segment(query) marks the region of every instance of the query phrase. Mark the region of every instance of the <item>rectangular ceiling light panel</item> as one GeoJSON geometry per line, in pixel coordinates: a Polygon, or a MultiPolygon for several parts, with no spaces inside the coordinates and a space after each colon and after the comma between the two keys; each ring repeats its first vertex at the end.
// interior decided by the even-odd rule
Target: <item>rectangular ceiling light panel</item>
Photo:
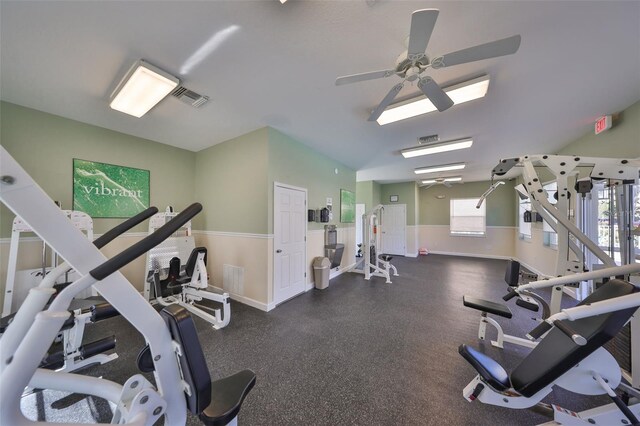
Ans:
{"type": "MultiPolygon", "coordinates": [[[[383,125],[402,120],[438,110],[424,95],[420,96],[388,107],[380,116],[377,121],[379,125],[383,125]]],[[[463,103],[486,96],[490,79],[487,75],[443,89],[453,101],[455,105],[463,103]]]]}
{"type": "Polygon", "coordinates": [[[435,143],[414,148],[401,150],[401,152],[404,158],[411,158],[419,156],[439,153],[472,147],[473,141],[471,138],[441,143],[435,143]]]}
{"type": "Polygon", "coordinates": [[[458,170],[464,169],[466,165],[465,163],[453,163],[455,164],[440,165],[436,166],[432,166],[420,168],[414,170],[415,174],[421,174],[441,172],[447,171],[458,170]]]}
{"type": "Polygon", "coordinates": [[[111,108],[130,115],[140,118],[145,114],[165,97],[180,83],[179,79],[152,65],[142,60],[138,60],[124,77],[112,95],[110,104],[111,108]]]}
{"type": "Polygon", "coordinates": [[[463,179],[462,178],[461,176],[454,176],[456,177],[451,177],[440,179],[441,180],[436,179],[422,180],[422,184],[431,184],[439,182],[437,181],[444,182],[459,182],[463,179]]]}

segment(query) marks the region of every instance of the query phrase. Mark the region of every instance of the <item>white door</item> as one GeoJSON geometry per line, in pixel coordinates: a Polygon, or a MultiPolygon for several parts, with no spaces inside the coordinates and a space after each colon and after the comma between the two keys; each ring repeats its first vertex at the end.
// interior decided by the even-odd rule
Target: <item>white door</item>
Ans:
{"type": "Polygon", "coordinates": [[[306,253],[306,190],[275,183],[274,190],[274,303],[278,304],[305,291],[306,253]]]}
{"type": "Polygon", "coordinates": [[[382,231],[382,249],[381,253],[400,255],[404,256],[406,252],[406,204],[395,204],[393,205],[384,205],[384,210],[382,216],[382,223],[381,227],[382,231]]]}

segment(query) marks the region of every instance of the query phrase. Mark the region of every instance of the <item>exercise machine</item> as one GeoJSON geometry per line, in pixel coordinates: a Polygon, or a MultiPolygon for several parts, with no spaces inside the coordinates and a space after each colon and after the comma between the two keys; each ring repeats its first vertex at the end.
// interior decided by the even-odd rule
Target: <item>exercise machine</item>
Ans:
{"type": "Polygon", "coordinates": [[[255,383],[255,373],[246,370],[212,383],[193,321],[186,309],[176,304],[164,308],[161,313],[156,312],[118,270],[167,238],[203,209],[199,203],[193,204],[155,232],[108,260],[98,248],[158,211],[150,208],[119,225],[102,236],[92,244],[73,226],[45,193],[18,164],[4,148],[0,146],[0,201],[29,224],[36,233],[66,261],[57,267],[45,278],[51,285],[31,289],[15,318],[0,339],[0,424],[16,426],[33,424],[20,411],[20,398],[24,387],[59,390],[101,397],[116,405],[112,424],[152,425],[162,417],[167,425],[185,425],[187,408],[208,425],[237,424],[237,415],[245,398],[255,383]],[[37,368],[48,348],[69,316],[69,306],[75,295],[91,286],[143,335],[148,346],[139,357],[139,367],[154,374],[155,386],[141,374],[134,375],[122,385],[105,379],[37,368]],[[70,267],[77,271],[81,277],[62,290],[46,309],[47,302],[55,291],[52,283],[70,267]]]}
{"type": "MultiPolygon", "coordinates": [[[[490,314],[509,319],[514,315],[506,304],[486,300],[467,295],[463,295],[463,305],[467,307],[481,311],[481,314],[478,333],[478,338],[483,341],[487,338],[486,334],[488,325],[492,327],[496,330],[496,339],[489,342],[494,346],[500,348],[504,348],[504,343],[509,343],[531,348],[535,347],[537,343],[527,339],[511,335],[504,333],[502,326],[494,319],[488,316],[490,314]]],[[[523,289],[517,296],[516,304],[521,307],[536,312],[542,307],[542,319],[547,318],[550,314],[549,306],[543,298],[531,291],[523,289]]],[[[518,287],[521,275],[530,280],[535,275],[520,271],[520,263],[514,260],[509,260],[505,273],[505,282],[511,287],[518,287]]]]}
{"type": "MultiPolygon", "coordinates": [[[[219,294],[209,290],[207,269],[206,271],[207,249],[204,247],[196,247],[194,238],[191,231],[191,221],[188,221],[173,235],[157,246],[148,251],[147,256],[144,292],[145,298],[150,301],[154,300],[162,306],[168,306],[172,304],[178,304],[211,324],[214,329],[220,329],[229,324],[231,317],[231,312],[228,293],[219,294]],[[221,304],[220,308],[214,309],[199,303],[204,299],[221,304]]],[[[169,206],[164,213],[159,213],[151,217],[149,221],[149,236],[179,214],[169,206]]]]}
{"type": "MultiPolygon", "coordinates": [[[[50,351],[41,362],[40,367],[69,372],[78,370],[91,365],[103,364],[114,360],[119,356],[115,353],[108,354],[104,352],[114,349],[116,345],[116,339],[113,335],[88,343],[83,343],[84,332],[86,325],[110,318],[119,314],[107,303],[100,303],[100,301],[79,299],[73,301],[77,305],[83,306],[69,310],[71,317],[65,322],[56,339],[61,344],[52,346],[50,351]]],[[[4,333],[8,326],[15,319],[14,305],[19,306],[26,296],[26,292],[22,291],[18,292],[15,285],[16,281],[20,234],[33,232],[30,226],[20,217],[16,215],[12,224],[12,234],[8,261],[7,278],[3,308],[3,315],[0,321],[0,334],[4,333]]],[[[36,280],[40,280],[40,284],[58,291],[62,290],[76,274],[67,269],[52,282],[48,275],[58,265],[58,254],[52,250],[51,255],[51,267],[45,267],[47,243],[43,243],[43,264],[41,270],[22,271],[36,280]]],[[[93,240],[93,221],[86,213],[66,210],[60,210],[74,227],[85,234],[88,240],[93,240]]],[[[85,291],[80,295],[84,297],[90,296],[91,291],[85,291]]]]}
{"type": "Polygon", "coordinates": [[[611,279],[575,307],[550,316],[527,335],[536,339],[544,336],[532,351],[509,373],[497,362],[488,356],[466,345],[459,346],[459,352],[477,372],[476,377],[463,389],[463,396],[470,402],[476,400],[486,404],[516,409],[528,408],[553,418],[556,423],[566,425],[591,425],[638,424],[637,417],[640,413],[640,404],[629,406],[614,392],[619,386],[626,392],[638,397],[638,392],[623,383],[620,369],[615,359],[602,346],[614,337],[630,319],[640,304],[638,288],[625,280],[611,279]],[[611,404],[578,413],[553,404],[545,404],[540,401],[552,392],[555,385],[576,393],[590,395],[607,395],[613,400],[611,404]]]}
{"type": "Polygon", "coordinates": [[[391,264],[392,256],[387,255],[377,252],[381,247],[381,228],[383,225],[383,219],[384,205],[378,205],[362,216],[364,239],[363,237],[364,247],[364,258],[359,261],[351,272],[361,273],[364,274],[365,280],[370,280],[370,278],[376,276],[385,278],[386,283],[391,284],[391,272],[395,276],[399,276],[395,266],[391,264]],[[362,269],[357,268],[362,264],[362,269]]]}
{"type": "MultiPolygon", "coordinates": [[[[46,244],[43,243],[43,249],[42,268],[33,270],[23,271],[17,271],[18,258],[21,233],[22,234],[34,232],[29,225],[20,217],[16,216],[12,223],[12,228],[9,253],[7,267],[7,274],[2,313],[3,318],[8,316],[16,311],[18,307],[24,299],[28,290],[22,281],[26,280],[18,280],[20,285],[16,286],[16,277],[22,275],[33,277],[33,281],[38,282],[52,269],[57,265],[57,255],[53,250],[51,253],[51,268],[46,268],[46,244]]],[[[86,234],[87,239],[93,240],[93,220],[85,213],[77,211],[63,210],[63,212],[75,227],[86,234]]],[[[54,287],[61,290],[70,277],[69,274],[65,274],[63,282],[57,282],[54,287]]]]}
{"type": "MultiPolygon", "coordinates": [[[[524,183],[515,187],[522,196],[530,199],[533,208],[556,233],[558,237],[558,253],[555,271],[555,276],[561,276],[590,270],[584,263],[584,250],[587,250],[606,267],[616,266],[614,259],[608,255],[570,220],[570,199],[572,191],[568,178],[580,174],[586,174],[592,180],[608,179],[620,183],[637,181],[640,159],[599,158],[562,155],[542,155],[536,154],[500,160],[499,164],[492,169],[491,182],[495,176],[502,176],[515,167],[521,167],[524,183]],[[557,184],[556,204],[550,203],[535,167],[543,167],[552,173],[557,184]]],[[[556,286],[551,289],[550,312],[555,314],[560,310],[563,286],[556,286]]]]}

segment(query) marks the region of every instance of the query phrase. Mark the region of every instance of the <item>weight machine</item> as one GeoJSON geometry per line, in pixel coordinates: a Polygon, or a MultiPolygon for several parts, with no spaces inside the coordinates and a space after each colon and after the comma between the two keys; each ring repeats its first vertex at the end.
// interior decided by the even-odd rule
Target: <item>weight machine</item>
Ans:
{"type": "MultiPolygon", "coordinates": [[[[208,276],[206,268],[206,260],[207,250],[203,247],[196,248],[191,226],[191,221],[188,221],[173,235],[157,246],[148,251],[147,255],[144,291],[145,298],[150,301],[156,300],[161,306],[168,306],[175,303],[179,305],[208,322],[216,329],[224,328],[230,321],[231,316],[229,298],[229,293],[218,294],[208,290],[208,276]],[[222,304],[221,308],[214,309],[197,303],[205,299],[222,304]],[[172,261],[175,270],[171,270],[172,261]],[[160,275],[167,275],[164,279],[160,275]]],[[[151,217],[149,221],[149,236],[179,214],[169,206],[164,213],[159,213],[151,217]]]]}
{"type": "MultiPolygon", "coordinates": [[[[65,322],[56,339],[60,344],[60,348],[47,354],[39,367],[64,372],[75,371],[90,365],[107,363],[118,358],[117,353],[107,354],[103,353],[116,347],[116,336],[109,336],[93,342],[82,344],[86,325],[119,315],[109,304],[94,301],[86,302],[77,299],[76,303],[85,306],[70,310],[71,317],[65,322]]],[[[29,290],[24,287],[24,280],[20,280],[19,291],[16,287],[17,266],[20,238],[21,234],[35,232],[21,217],[16,216],[13,221],[3,311],[0,327],[1,335],[15,318],[15,312],[24,300],[29,290]],[[13,307],[13,301],[18,302],[13,307]]],[[[22,276],[27,276],[40,283],[36,287],[52,288],[59,291],[69,284],[69,280],[77,277],[76,273],[67,269],[57,276],[49,275],[58,265],[58,254],[52,250],[51,255],[51,267],[45,267],[47,245],[43,242],[43,262],[42,269],[20,271],[22,276]]],[[[89,241],[93,240],[93,221],[87,214],[79,211],[61,210],[74,227],[84,233],[89,241]]],[[[92,293],[87,290],[77,296],[88,296],[92,293]]]]}
{"type": "Polygon", "coordinates": [[[362,270],[354,268],[351,272],[361,273],[365,275],[365,280],[369,280],[373,276],[383,277],[389,285],[392,282],[390,277],[392,272],[395,277],[399,275],[395,266],[390,263],[392,256],[380,254],[376,251],[382,246],[380,229],[382,226],[382,218],[384,210],[384,206],[380,204],[362,216],[363,229],[364,258],[360,262],[363,266],[362,270]]]}
{"type": "MultiPolygon", "coordinates": [[[[114,404],[116,408],[111,423],[152,426],[163,416],[165,425],[185,425],[188,409],[208,425],[235,425],[243,401],[255,383],[255,374],[248,369],[218,381],[211,381],[205,358],[199,343],[193,321],[186,309],[174,304],[157,313],[118,270],[125,266],[174,233],[179,227],[201,211],[202,205],[195,203],[152,234],[108,260],[98,249],[156,213],[157,209],[152,207],[119,225],[91,243],[68,220],[43,191],[19,165],[4,148],[0,146],[0,200],[11,210],[30,224],[35,233],[66,260],[45,277],[46,284],[30,290],[29,294],[0,340],[0,425],[31,426],[32,421],[25,418],[20,409],[20,398],[25,387],[58,390],[100,397],[114,404]],[[49,346],[70,316],[69,305],[76,295],[92,286],[128,321],[141,333],[148,344],[139,357],[140,368],[154,376],[155,385],[140,374],[134,375],[122,385],[102,378],[45,370],[38,367],[49,346]],[[70,268],[76,270],[81,277],[60,292],[47,308],[46,303],[54,293],[53,282],[70,268]]],[[[54,426],[60,423],[40,423],[54,426]]]]}

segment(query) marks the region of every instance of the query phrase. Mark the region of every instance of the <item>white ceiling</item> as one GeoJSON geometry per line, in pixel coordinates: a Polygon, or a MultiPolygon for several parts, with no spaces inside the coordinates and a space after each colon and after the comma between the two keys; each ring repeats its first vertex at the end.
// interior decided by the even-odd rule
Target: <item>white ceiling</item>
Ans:
{"type": "MultiPolygon", "coordinates": [[[[414,180],[413,168],[466,160],[465,181],[486,180],[498,159],[528,153],[552,152],[590,131],[597,116],[622,110],[640,99],[640,2],[546,2],[500,1],[446,2],[362,0],[346,1],[280,1],[119,2],[17,2],[1,1],[1,78],[0,95],[3,100],[171,145],[197,151],[268,125],[358,171],[358,179],[385,182],[414,180]],[[432,56],[521,33],[522,43],[517,54],[433,71],[429,74],[443,86],[487,73],[492,78],[486,98],[382,127],[365,119],[398,79],[394,77],[337,87],[333,84],[336,76],[392,68],[409,32],[411,12],[421,8],[441,9],[427,52],[432,56]],[[142,58],[181,78],[186,87],[211,97],[210,103],[196,110],[171,97],[142,118],[136,119],[110,109],[107,101],[112,89],[135,60],[142,58]],[[442,141],[471,136],[476,141],[471,149],[407,160],[400,157],[398,150],[416,145],[416,137],[438,133],[442,141]],[[217,33],[233,25],[241,27],[185,75],[180,73],[189,57],[217,33]]],[[[407,84],[400,97],[419,91],[407,84]]]]}

